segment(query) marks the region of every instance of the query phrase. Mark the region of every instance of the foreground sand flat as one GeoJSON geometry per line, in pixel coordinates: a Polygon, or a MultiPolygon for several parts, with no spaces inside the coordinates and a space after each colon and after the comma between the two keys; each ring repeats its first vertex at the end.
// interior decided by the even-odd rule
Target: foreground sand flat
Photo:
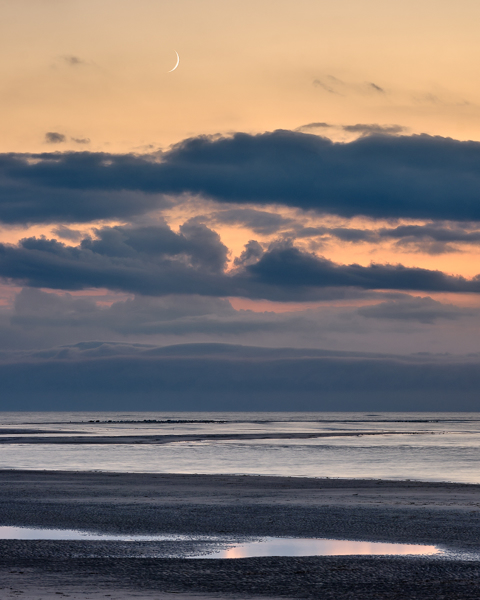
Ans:
{"type": "MultiPolygon", "coordinates": [[[[115,533],[168,533],[316,537],[442,545],[454,551],[480,552],[480,486],[434,482],[314,479],[252,476],[162,475],[26,471],[0,471],[0,524],[89,529],[115,533]]],[[[154,543],[2,540],[0,544],[0,598],[23,591],[22,598],[49,600],[51,594],[68,594],[72,598],[135,598],[163,598],[158,594],[202,594],[206,597],[293,597],[369,600],[397,598],[480,598],[480,561],[468,560],[386,557],[273,557],[232,560],[187,560],[179,558],[148,558],[154,543]]]]}
{"type": "MultiPolygon", "coordinates": [[[[359,507],[396,508],[427,507],[443,510],[478,511],[480,517],[480,485],[455,483],[382,480],[318,479],[299,477],[174,474],[142,474],[83,472],[0,470],[1,502],[15,501],[53,504],[59,502],[66,506],[81,505],[93,507],[107,502],[118,507],[127,502],[136,506],[145,505],[160,507],[175,505],[225,506],[239,503],[250,506],[269,505],[294,505],[300,507],[359,507]]],[[[75,522],[75,514],[71,511],[70,518],[75,522]]],[[[21,514],[21,519],[28,518],[21,514]]]]}

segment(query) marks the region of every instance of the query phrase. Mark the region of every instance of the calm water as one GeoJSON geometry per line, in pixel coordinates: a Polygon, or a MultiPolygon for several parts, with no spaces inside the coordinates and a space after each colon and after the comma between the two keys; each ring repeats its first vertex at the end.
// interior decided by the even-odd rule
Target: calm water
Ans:
{"type": "Polygon", "coordinates": [[[20,435],[26,443],[0,444],[0,468],[115,471],[119,472],[269,474],[292,476],[323,477],[413,479],[480,483],[480,413],[159,413],[63,413],[0,413],[0,438],[20,435]],[[40,437],[79,435],[86,436],[99,435],[111,437],[112,443],[107,445],[56,445],[51,443],[29,444],[28,434],[40,437]],[[166,444],[115,444],[115,436],[131,435],[142,436],[167,434],[177,436],[188,434],[197,436],[196,441],[176,441],[166,444]],[[249,434],[253,433],[268,434],[272,439],[256,440],[207,440],[202,436],[216,434],[249,434]],[[301,433],[334,433],[333,437],[299,439],[294,436],[301,433]],[[279,434],[289,436],[285,439],[274,439],[279,434]],[[353,437],[344,437],[344,433],[355,433],[353,437]]]}
{"type": "Polygon", "coordinates": [[[270,537],[263,540],[248,542],[221,549],[207,555],[198,555],[191,558],[222,558],[227,559],[272,556],[328,556],[351,555],[396,555],[411,556],[416,555],[429,556],[442,554],[441,550],[434,546],[406,544],[396,544],[373,542],[325,539],[279,538],[270,537]]]}
{"type": "Polygon", "coordinates": [[[265,556],[305,556],[350,555],[442,555],[442,550],[433,545],[402,544],[328,539],[267,537],[244,541],[237,541],[225,536],[161,535],[116,535],[77,530],[46,529],[10,526],[0,526],[0,539],[21,540],[76,540],[80,541],[177,542],[176,549],[179,553],[178,543],[187,542],[196,542],[197,548],[192,557],[190,549],[185,546],[185,554],[192,558],[241,558],[265,556]]]}

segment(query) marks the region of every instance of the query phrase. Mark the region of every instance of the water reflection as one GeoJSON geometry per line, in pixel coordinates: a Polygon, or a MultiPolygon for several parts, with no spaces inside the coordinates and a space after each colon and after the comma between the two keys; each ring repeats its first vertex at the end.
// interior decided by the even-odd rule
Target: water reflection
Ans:
{"type": "Polygon", "coordinates": [[[177,534],[146,535],[128,534],[117,534],[101,533],[81,530],[59,529],[34,528],[11,526],[0,526],[0,539],[21,540],[47,540],[98,541],[189,541],[201,540],[210,541],[218,541],[223,539],[217,536],[196,536],[177,534]]]}
{"type": "Polygon", "coordinates": [[[405,544],[365,542],[343,540],[288,538],[276,538],[271,537],[260,540],[237,545],[231,548],[220,550],[205,558],[223,558],[227,559],[255,557],[280,556],[322,556],[345,555],[433,555],[440,554],[441,550],[434,546],[405,544]]]}
{"type": "Polygon", "coordinates": [[[224,559],[276,556],[322,556],[345,555],[434,555],[443,553],[435,546],[324,539],[264,537],[250,541],[236,540],[232,537],[176,534],[139,535],[135,534],[111,534],[78,530],[33,528],[10,526],[0,526],[0,539],[21,540],[109,541],[124,542],[195,542],[198,554],[191,555],[191,551],[185,547],[185,556],[192,558],[226,558],[224,559]]]}

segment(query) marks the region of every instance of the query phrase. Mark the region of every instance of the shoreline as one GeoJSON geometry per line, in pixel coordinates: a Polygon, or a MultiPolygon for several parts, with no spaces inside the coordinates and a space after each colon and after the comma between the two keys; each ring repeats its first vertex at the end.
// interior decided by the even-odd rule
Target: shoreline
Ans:
{"type": "Polygon", "coordinates": [[[73,470],[49,468],[0,467],[0,483],[2,473],[12,472],[31,473],[45,473],[73,475],[78,473],[87,474],[94,474],[110,476],[136,475],[141,476],[152,476],[195,477],[203,478],[214,477],[233,477],[238,478],[243,477],[269,479],[273,478],[298,481],[299,480],[309,480],[327,482],[345,482],[349,484],[359,483],[360,488],[364,482],[368,486],[372,481],[381,486],[381,482],[397,484],[404,484],[408,487],[416,484],[425,485],[480,487],[480,482],[460,481],[440,479],[422,479],[395,477],[386,478],[370,477],[361,477],[357,478],[347,477],[292,475],[280,475],[265,473],[228,473],[176,472],[164,471],[160,472],[154,471],[126,471],[99,469],[77,469],[73,470]]]}
{"type": "Polygon", "coordinates": [[[396,431],[357,431],[321,432],[257,433],[191,434],[162,434],[116,435],[112,434],[106,435],[85,434],[79,435],[30,435],[24,432],[20,435],[12,436],[0,429],[0,444],[72,444],[76,445],[83,444],[126,444],[166,444],[178,442],[219,441],[266,440],[310,439],[340,437],[355,437],[389,435],[404,435],[408,436],[421,435],[439,435],[435,432],[429,431],[414,432],[396,431]]]}
{"type": "MultiPolygon", "coordinates": [[[[244,536],[313,537],[386,542],[433,544],[459,551],[480,552],[480,485],[414,481],[323,479],[263,476],[155,474],[13,470],[0,470],[0,524],[92,530],[114,533],[175,533],[244,536]]],[[[316,598],[321,589],[323,598],[366,600],[376,599],[413,598],[419,589],[422,600],[438,598],[461,599],[480,597],[480,562],[445,559],[364,556],[274,557],[243,559],[217,559],[145,558],[146,547],[128,542],[89,542],[0,540],[0,588],[8,589],[8,582],[23,586],[23,598],[33,600],[44,596],[29,596],[29,589],[44,589],[46,594],[60,587],[74,599],[83,580],[92,594],[99,589],[116,590],[119,598],[161,593],[206,594],[210,597],[264,597],[316,598]],[[410,595],[401,596],[405,581],[409,582],[410,595]]]]}

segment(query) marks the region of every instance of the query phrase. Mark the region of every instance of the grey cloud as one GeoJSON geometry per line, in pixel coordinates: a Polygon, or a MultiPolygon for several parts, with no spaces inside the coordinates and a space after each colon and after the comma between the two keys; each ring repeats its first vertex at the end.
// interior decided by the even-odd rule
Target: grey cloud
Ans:
{"type": "Polygon", "coordinates": [[[86,65],[87,63],[86,61],[76,56],[72,55],[68,55],[63,57],[64,61],[69,65],[75,67],[83,65],[86,65]]]}
{"type": "Polygon", "coordinates": [[[18,246],[0,245],[0,276],[27,282],[34,287],[44,287],[71,290],[95,287],[154,295],[199,293],[208,296],[225,296],[230,287],[228,278],[223,273],[228,250],[221,242],[218,235],[203,225],[186,222],[177,235],[168,226],[144,227],[107,227],[97,230],[97,239],[84,238],[79,246],[71,247],[57,241],[44,238],[29,238],[22,240],[18,246]]]}
{"type": "Polygon", "coordinates": [[[363,229],[344,227],[297,227],[293,229],[295,237],[300,238],[316,237],[327,238],[335,238],[342,241],[355,243],[364,242],[376,244],[386,240],[396,240],[395,245],[399,247],[406,247],[410,250],[414,250],[431,254],[437,254],[458,251],[457,245],[467,244],[478,245],[480,241],[480,231],[469,226],[464,226],[457,224],[437,224],[433,223],[425,225],[403,225],[395,227],[375,229],[363,229]]]}
{"type": "Polygon", "coordinates": [[[255,240],[250,240],[245,246],[245,250],[241,253],[240,257],[236,257],[234,261],[235,266],[247,266],[256,263],[261,257],[264,253],[263,247],[255,240]]]}
{"type": "Polygon", "coordinates": [[[392,229],[384,228],[378,231],[379,238],[383,239],[387,238],[399,240],[395,244],[400,247],[409,247],[421,252],[432,254],[438,254],[458,251],[458,245],[467,244],[471,244],[478,245],[480,241],[480,231],[455,225],[447,226],[438,224],[420,225],[404,225],[392,229]]]}
{"type": "Polygon", "coordinates": [[[138,296],[115,302],[110,306],[100,305],[89,297],[76,297],[69,294],[47,293],[35,288],[24,288],[16,296],[13,313],[4,313],[3,321],[0,317],[0,349],[12,349],[22,347],[43,347],[57,343],[76,342],[96,336],[118,339],[129,337],[135,339],[183,338],[192,339],[218,339],[261,336],[270,331],[272,340],[284,331],[297,331],[300,323],[298,318],[284,318],[273,313],[255,313],[251,311],[235,311],[227,299],[187,295],[166,296],[158,298],[138,296]]]}
{"type": "Polygon", "coordinates": [[[427,93],[419,97],[413,98],[417,101],[420,102],[424,102],[432,104],[437,104],[442,103],[439,97],[436,95],[429,93],[427,93]]]}
{"type": "Polygon", "coordinates": [[[258,329],[261,330],[265,328],[258,318],[255,322],[243,321],[227,300],[219,298],[208,298],[197,296],[173,296],[161,298],[147,298],[138,296],[133,299],[113,304],[111,308],[103,312],[103,317],[111,330],[125,335],[138,334],[146,335],[167,334],[181,336],[196,334],[200,333],[217,335],[236,334],[258,329]]]}
{"type": "Polygon", "coordinates": [[[430,104],[443,106],[448,107],[461,107],[472,106],[472,102],[465,99],[455,99],[443,97],[430,93],[416,95],[412,97],[413,102],[420,104],[430,104]]]}
{"type": "Polygon", "coordinates": [[[347,265],[338,265],[328,260],[305,253],[293,248],[275,248],[264,254],[257,263],[250,265],[247,270],[255,280],[259,280],[264,284],[289,288],[350,286],[365,289],[393,289],[435,291],[480,292],[480,276],[468,281],[462,277],[452,277],[441,272],[418,268],[408,268],[401,265],[386,265],[372,264],[366,267],[355,264],[347,265]]]}
{"type": "Polygon", "coordinates": [[[361,242],[371,242],[376,240],[375,232],[354,228],[345,228],[337,227],[335,228],[319,228],[319,234],[332,236],[342,241],[352,242],[356,243],[361,242]]]}
{"type": "Polygon", "coordinates": [[[17,294],[14,305],[15,313],[12,317],[12,323],[30,327],[40,326],[62,326],[66,324],[73,325],[82,323],[81,318],[98,310],[95,302],[87,298],[75,298],[68,294],[62,296],[52,293],[46,293],[34,288],[24,288],[17,294]]]}
{"type": "Polygon", "coordinates": [[[367,84],[371,90],[384,94],[385,94],[385,90],[381,87],[372,82],[367,83],[367,84]]]}
{"type": "Polygon", "coordinates": [[[77,223],[116,218],[121,220],[144,214],[156,209],[171,206],[171,202],[165,198],[157,195],[118,190],[111,191],[59,189],[32,185],[24,185],[2,179],[0,174],[0,221],[11,224],[16,223],[28,224],[35,223],[77,223]]]}
{"type": "Polygon", "coordinates": [[[28,176],[28,170],[37,159],[32,156],[5,154],[0,156],[0,221],[7,223],[29,223],[56,222],[63,223],[86,222],[111,218],[124,219],[143,214],[156,209],[171,205],[171,201],[157,193],[144,193],[140,191],[124,189],[129,187],[122,184],[120,186],[98,185],[93,182],[87,183],[88,173],[98,179],[100,171],[95,176],[91,168],[96,164],[104,169],[108,165],[112,166],[118,157],[107,155],[95,155],[88,152],[66,153],[55,152],[41,155],[48,158],[45,164],[46,170],[67,167],[60,179],[54,176],[52,181],[39,181],[28,176]],[[74,157],[75,167],[60,166],[68,155],[74,157]],[[16,176],[13,171],[26,168],[24,175],[16,176]],[[83,177],[84,184],[80,183],[83,177]],[[99,161],[100,156],[104,157],[99,161]]]}
{"type": "Polygon", "coordinates": [[[394,135],[403,133],[407,131],[406,127],[396,124],[387,125],[371,124],[357,124],[353,125],[346,125],[342,126],[343,130],[350,133],[359,133],[363,135],[372,135],[379,134],[394,135]]]}
{"type": "Polygon", "coordinates": [[[92,141],[88,138],[73,138],[72,136],[71,140],[74,142],[78,144],[88,144],[92,141]]]}
{"type": "MultiPolygon", "coordinates": [[[[182,266],[200,267],[207,272],[221,272],[225,267],[227,258],[228,248],[221,242],[218,234],[204,225],[192,221],[188,221],[180,227],[179,235],[175,233],[166,225],[135,227],[106,227],[95,230],[97,239],[86,238],[82,241],[79,250],[89,256],[94,255],[118,259],[135,260],[148,264],[158,258],[162,260],[166,257],[177,259],[182,266]]],[[[45,249],[50,247],[45,239],[27,243],[33,244],[33,248],[45,249]]],[[[50,248],[54,251],[64,251],[53,244],[50,248]]],[[[79,256],[78,252],[69,256],[79,256]]]]}
{"type": "Polygon", "coordinates": [[[46,292],[33,288],[25,288],[17,295],[13,310],[3,309],[0,313],[0,355],[21,349],[43,348],[101,339],[115,341],[117,350],[128,341],[165,345],[184,340],[191,342],[224,342],[275,347],[291,346],[317,348],[321,347],[362,351],[366,348],[383,353],[403,353],[424,351],[465,353],[478,350],[479,311],[432,302],[421,302],[404,294],[328,288],[323,290],[325,297],[329,292],[337,300],[342,290],[344,300],[350,300],[345,306],[328,302],[317,307],[304,309],[292,307],[286,312],[235,310],[227,299],[195,295],[169,295],[161,297],[134,296],[114,301],[112,305],[105,304],[108,298],[93,295],[77,296],[67,293],[46,292]],[[351,305],[369,300],[381,303],[358,310],[351,305]]]}
{"type": "Polygon", "coordinates": [[[408,268],[401,265],[340,265],[321,257],[303,252],[286,242],[274,244],[260,256],[261,248],[250,241],[240,262],[247,265],[229,273],[225,272],[228,250],[215,232],[196,222],[187,221],[177,234],[165,225],[146,227],[106,227],[97,230],[97,239],[84,238],[78,246],[71,247],[55,240],[34,237],[21,240],[18,245],[0,245],[0,277],[34,287],[73,290],[95,287],[131,293],[158,296],[172,294],[196,294],[215,297],[236,296],[284,301],[302,301],[325,297],[326,288],[345,288],[367,290],[415,290],[445,292],[480,292],[480,278],[467,279],[421,268],[408,268]],[[251,261],[257,256],[261,257],[255,262],[251,261]]]}
{"type": "Polygon", "coordinates": [[[139,296],[116,302],[108,307],[99,306],[96,302],[88,298],[78,298],[68,294],[47,293],[34,288],[24,288],[16,296],[13,314],[10,319],[11,324],[31,331],[37,329],[81,329],[80,335],[91,335],[93,331],[113,332],[123,335],[144,335],[169,334],[181,336],[194,333],[215,333],[219,334],[236,333],[262,327],[261,319],[242,319],[226,299],[195,296],[168,296],[157,298],[139,296]]]}
{"type": "Polygon", "coordinates": [[[325,122],[312,122],[307,124],[306,124],[299,127],[294,130],[297,131],[301,132],[318,129],[323,129],[335,127],[336,126],[325,122]]]}
{"type": "Polygon", "coordinates": [[[301,227],[296,229],[295,234],[298,238],[313,237],[330,237],[353,243],[366,242],[377,244],[386,240],[394,240],[397,247],[430,254],[437,254],[460,251],[458,247],[464,244],[478,245],[480,241],[480,230],[456,224],[437,224],[433,223],[425,225],[403,225],[389,228],[373,229],[313,227],[301,227]]]}
{"type": "Polygon", "coordinates": [[[249,228],[258,234],[268,235],[291,226],[296,223],[293,219],[287,218],[275,213],[247,208],[238,208],[225,210],[215,213],[209,216],[217,223],[232,224],[239,224],[249,228]]]}
{"type": "Polygon", "coordinates": [[[56,132],[47,132],[45,135],[45,141],[48,143],[54,144],[63,143],[66,141],[66,136],[63,134],[56,132]]]}
{"type": "Polygon", "coordinates": [[[471,311],[452,305],[447,305],[427,297],[409,297],[399,300],[391,300],[374,305],[360,308],[357,311],[360,315],[367,318],[406,321],[416,321],[427,324],[432,324],[440,319],[450,320],[454,320],[471,315],[471,311]]]}
{"type": "Polygon", "coordinates": [[[4,410],[89,410],[174,410],[300,410],[476,410],[480,380],[479,357],[398,356],[306,350],[257,348],[216,344],[198,344],[163,347],[89,342],[75,346],[54,348],[44,352],[10,353],[0,363],[0,375],[4,397],[4,410]]]}
{"type": "Polygon", "coordinates": [[[375,135],[377,134],[396,135],[407,132],[409,128],[396,124],[389,124],[385,125],[375,124],[336,125],[323,122],[313,122],[301,126],[295,129],[295,131],[302,132],[310,132],[316,129],[329,129],[333,128],[345,131],[349,133],[358,133],[362,135],[375,135]]]}
{"type": "Polygon", "coordinates": [[[0,155],[0,219],[6,222],[79,221],[109,216],[140,215],[160,205],[161,195],[194,194],[225,203],[266,205],[280,204],[348,217],[362,215],[374,218],[417,218],[480,221],[480,177],[478,166],[480,159],[480,144],[424,135],[416,136],[381,135],[363,136],[350,143],[335,143],[323,137],[290,131],[276,131],[259,135],[237,134],[230,137],[203,137],[186,140],[160,155],[141,156],[94,153],[46,153],[38,155],[0,155]]]}
{"type": "Polygon", "coordinates": [[[323,79],[318,78],[313,81],[313,85],[322,89],[331,94],[345,95],[346,93],[357,94],[373,93],[380,94],[386,94],[386,90],[374,82],[354,83],[343,81],[331,75],[321,78],[323,79]]]}
{"type": "Polygon", "coordinates": [[[110,306],[99,304],[90,297],[76,297],[69,294],[47,293],[34,288],[25,288],[17,294],[13,312],[4,314],[0,321],[0,348],[6,350],[36,347],[46,347],[56,344],[72,343],[99,337],[115,340],[128,338],[137,340],[176,340],[180,338],[196,341],[234,339],[265,343],[267,334],[271,344],[277,345],[284,340],[292,341],[292,334],[298,337],[304,330],[309,336],[314,329],[317,333],[326,325],[319,323],[315,316],[299,314],[278,314],[271,312],[258,313],[246,310],[234,310],[229,301],[225,299],[189,295],[185,296],[144,297],[138,296],[115,302],[110,306]]]}
{"type": "Polygon", "coordinates": [[[319,87],[331,94],[340,95],[342,95],[330,85],[319,79],[315,79],[314,81],[313,79],[313,84],[315,87],[319,87]]]}
{"type": "Polygon", "coordinates": [[[72,241],[77,241],[82,238],[82,234],[80,231],[72,229],[63,225],[60,225],[53,229],[53,233],[60,238],[72,241]]]}
{"type": "Polygon", "coordinates": [[[473,231],[456,226],[450,227],[432,224],[429,225],[403,225],[392,229],[386,228],[380,229],[378,233],[382,237],[387,237],[401,239],[412,239],[433,240],[441,242],[455,242],[476,243],[480,242],[480,230],[473,231]]]}

